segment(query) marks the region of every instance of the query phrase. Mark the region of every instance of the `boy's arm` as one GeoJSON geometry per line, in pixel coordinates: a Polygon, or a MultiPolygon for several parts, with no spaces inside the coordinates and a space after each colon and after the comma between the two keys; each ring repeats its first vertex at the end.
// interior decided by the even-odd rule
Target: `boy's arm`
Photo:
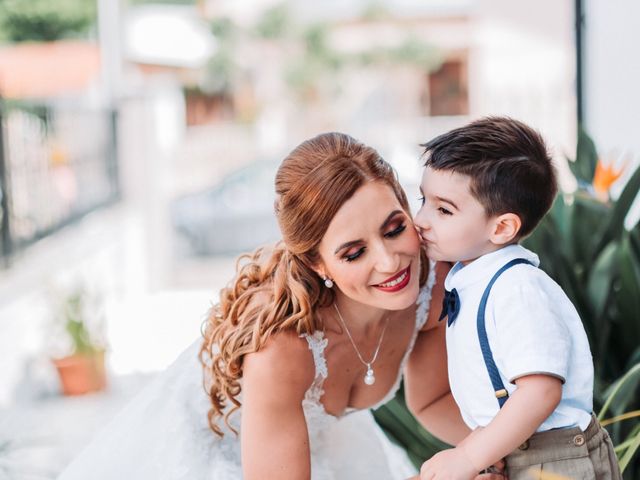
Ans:
{"type": "Polygon", "coordinates": [[[416,343],[407,363],[405,374],[405,396],[408,408],[421,425],[431,433],[443,441],[452,445],[456,445],[469,434],[470,430],[463,421],[458,408],[451,394],[448,381],[445,336],[446,322],[442,322],[438,326],[428,331],[419,333],[416,343]]]}
{"type": "Polygon", "coordinates": [[[464,423],[450,391],[447,369],[447,360],[445,336],[446,332],[446,321],[439,321],[444,293],[444,280],[452,265],[444,262],[437,262],[435,266],[436,280],[432,292],[428,319],[419,333],[405,369],[405,396],[408,408],[421,425],[438,438],[452,445],[456,445],[471,432],[464,423]]]}
{"type": "Polygon", "coordinates": [[[530,437],[559,404],[562,392],[561,380],[550,375],[536,374],[521,377],[515,381],[517,388],[496,416],[485,428],[476,430],[456,448],[439,453],[423,464],[421,471],[421,480],[426,480],[442,478],[471,479],[481,470],[493,464],[509,454],[530,437]]]}

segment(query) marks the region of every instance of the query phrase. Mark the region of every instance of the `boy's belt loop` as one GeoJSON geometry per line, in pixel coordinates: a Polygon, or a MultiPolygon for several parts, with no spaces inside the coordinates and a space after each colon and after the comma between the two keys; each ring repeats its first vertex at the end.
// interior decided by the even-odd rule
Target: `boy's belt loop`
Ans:
{"type": "Polygon", "coordinates": [[[518,258],[510,261],[498,270],[488,284],[482,296],[479,307],[477,317],[477,332],[484,361],[500,408],[504,405],[509,396],[507,391],[502,381],[494,360],[487,336],[485,324],[485,314],[487,301],[492,287],[496,280],[503,272],[512,267],[519,264],[527,264],[534,265],[529,261],[522,258],[518,258]]]}

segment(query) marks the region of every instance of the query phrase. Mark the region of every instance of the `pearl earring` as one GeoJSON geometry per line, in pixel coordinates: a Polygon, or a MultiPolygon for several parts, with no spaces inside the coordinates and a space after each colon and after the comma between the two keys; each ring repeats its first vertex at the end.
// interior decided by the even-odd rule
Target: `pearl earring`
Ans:
{"type": "Polygon", "coordinates": [[[324,284],[327,288],[331,289],[334,285],[334,282],[328,277],[324,279],[324,284]]]}

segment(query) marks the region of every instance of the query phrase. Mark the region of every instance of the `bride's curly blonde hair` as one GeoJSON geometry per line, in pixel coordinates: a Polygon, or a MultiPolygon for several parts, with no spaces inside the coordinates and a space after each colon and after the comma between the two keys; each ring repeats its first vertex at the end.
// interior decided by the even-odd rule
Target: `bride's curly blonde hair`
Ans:
{"type": "MultiPolygon", "coordinates": [[[[229,424],[229,416],[240,407],[241,380],[244,356],[259,351],[271,336],[282,331],[294,331],[298,334],[309,334],[322,329],[321,319],[316,315],[317,309],[331,304],[334,296],[333,290],[324,287],[322,280],[310,266],[318,264],[318,246],[334,216],[345,202],[367,181],[379,181],[391,187],[405,211],[409,212],[408,202],[392,168],[375,150],[342,133],[326,133],[306,141],[294,149],[281,164],[275,178],[276,195],[275,210],[283,240],[270,249],[261,248],[239,258],[234,279],[220,292],[220,302],[212,307],[205,322],[200,357],[205,373],[204,385],[212,404],[207,416],[210,427],[219,437],[224,435],[218,423],[223,416],[226,426],[235,431],[229,424]]],[[[428,264],[422,251],[421,286],[426,280],[428,264]]]]}

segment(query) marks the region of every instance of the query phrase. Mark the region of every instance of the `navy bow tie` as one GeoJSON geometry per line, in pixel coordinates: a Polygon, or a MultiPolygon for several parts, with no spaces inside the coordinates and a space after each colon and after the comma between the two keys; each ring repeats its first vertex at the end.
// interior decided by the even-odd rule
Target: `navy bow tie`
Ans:
{"type": "Polygon", "coordinates": [[[449,327],[453,323],[457,316],[459,312],[460,308],[460,301],[459,296],[455,288],[450,291],[445,290],[445,294],[443,300],[442,312],[439,318],[439,321],[443,320],[446,317],[448,317],[447,324],[449,327]]]}

